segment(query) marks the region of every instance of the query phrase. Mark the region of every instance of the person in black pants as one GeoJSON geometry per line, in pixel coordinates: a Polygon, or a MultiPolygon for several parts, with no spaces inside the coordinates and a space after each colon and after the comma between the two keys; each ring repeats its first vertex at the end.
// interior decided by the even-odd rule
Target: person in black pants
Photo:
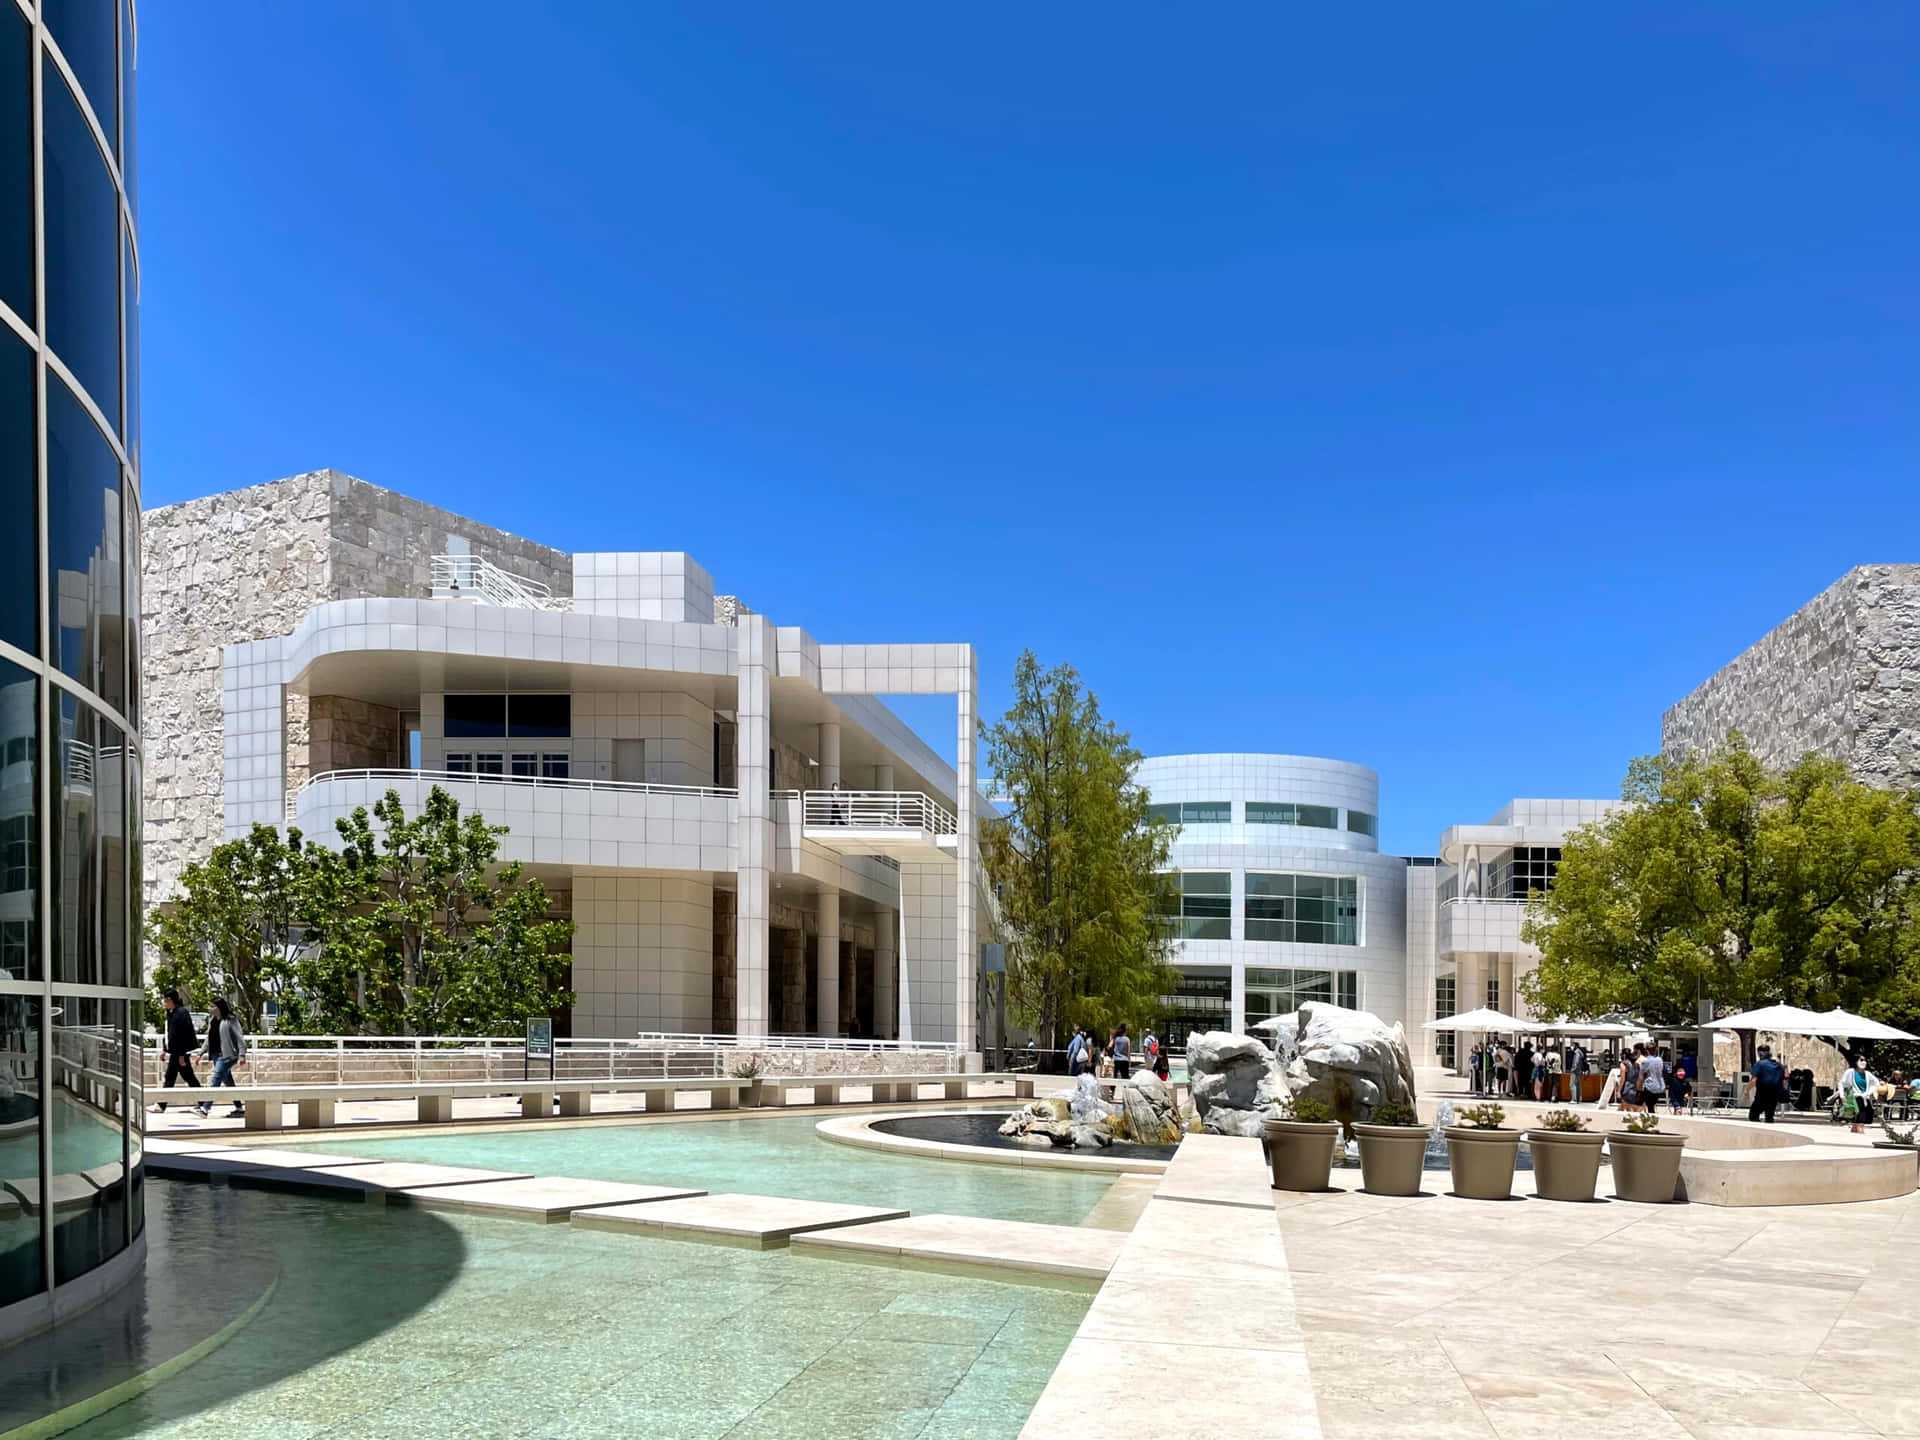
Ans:
{"type": "MultiPolygon", "coordinates": [[[[163,996],[163,1004],[166,1010],[165,1049],[168,1061],[162,1088],[172,1088],[178,1076],[189,1088],[199,1088],[199,1082],[192,1066],[193,1056],[199,1045],[191,1016],[176,990],[169,990],[163,996]]],[[[151,1107],[152,1113],[164,1113],[167,1104],[162,1100],[151,1107]]]]}
{"type": "Polygon", "coordinates": [[[1752,1071],[1753,1099],[1749,1114],[1750,1122],[1774,1123],[1775,1110],[1785,1095],[1785,1068],[1779,1061],[1772,1058],[1769,1046],[1759,1046],[1752,1071]]]}

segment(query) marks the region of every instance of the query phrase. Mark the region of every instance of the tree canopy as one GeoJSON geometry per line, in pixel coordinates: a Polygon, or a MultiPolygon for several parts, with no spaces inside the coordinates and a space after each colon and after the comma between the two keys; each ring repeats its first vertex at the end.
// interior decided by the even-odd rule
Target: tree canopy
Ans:
{"type": "Polygon", "coordinates": [[[1521,933],[1543,956],[1523,990],[1529,1003],[1549,1015],[1593,1015],[1625,1009],[1656,1023],[1691,1024],[1703,997],[1721,1014],[1781,1002],[1823,1011],[1838,1006],[1909,1030],[1920,1017],[1920,809],[1913,794],[1861,784],[1839,763],[1809,754],[1785,770],[1769,770],[1734,732],[1721,749],[1702,757],[1635,759],[1623,784],[1623,809],[1566,837],[1553,888],[1532,905],[1521,933]]]}
{"type": "Polygon", "coordinates": [[[1172,828],[1149,820],[1147,795],[1132,778],[1140,757],[1067,665],[1044,671],[1028,651],[1015,664],[1013,705],[999,721],[983,728],[992,771],[1007,799],[1007,814],[985,824],[982,852],[1007,942],[1009,1006],[1017,1022],[1052,1046],[1065,1026],[1080,1024],[1101,1028],[1155,1014],[1176,978],[1167,960],[1171,937],[1159,912],[1172,828]]]}
{"type": "Polygon", "coordinates": [[[196,1007],[225,994],[249,1028],[261,1028],[267,999],[278,1002],[280,1031],[351,1034],[491,1034],[572,1002],[565,985],[571,922],[554,918],[549,894],[516,863],[498,862],[499,836],[506,834],[435,786],[417,816],[407,817],[397,792],[336,822],[342,844],[336,850],[263,825],[185,870],[180,898],[160,912],[153,938],[164,958],[151,977],[157,990],[176,986],[196,1007]]]}

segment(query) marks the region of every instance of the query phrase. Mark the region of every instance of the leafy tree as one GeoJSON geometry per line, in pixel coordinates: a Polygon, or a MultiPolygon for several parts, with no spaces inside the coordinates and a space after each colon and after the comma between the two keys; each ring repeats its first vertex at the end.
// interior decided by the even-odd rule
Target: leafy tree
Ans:
{"type": "Polygon", "coordinates": [[[282,999],[293,976],[297,956],[318,930],[312,852],[297,829],[289,829],[284,839],[274,827],[256,824],[247,836],[217,846],[204,861],[188,865],[181,877],[179,898],[157,913],[151,939],[162,956],[151,977],[155,994],[176,987],[194,1008],[205,1009],[215,995],[226,996],[248,1029],[261,1029],[267,1001],[282,999]]]}
{"type": "Polygon", "coordinates": [[[1009,1008],[1019,1024],[1054,1046],[1064,1025],[1105,1026],[1154,1014],[1176,979],[1167,959],[1171,937],[1159,914],[1166,891],[1171,827],[1149,821],[1147,795],[1132,778],[1140,757],[1067,665],[1043,672],[1032,652],[1023,652],[1015,667],[1013,704],[1001,721],[983,728],[992,772],[1008,798],[1009,812],[983,827],[983,856],[1008,940],[1009,1008]]]}
{"type": "Polygon", "coordinates": [[[1625,808],[1566,837],[1553,889],[1532,905],[1521,934],[1543,957],[1522,988],[1529,1003],[1548,1015],[1588,1015],[1626,1009],[1656,1023],[1691,1024],[1702,996],[1724,1013],[1783,1002],[1820,1010],[1841,1006],[1908,1029],[1920,1014],[1920,815],[1914,795],[1867,786],[1851,779],[1843,765],[1810,754],[1785,771],[1769,771],[1733,732],[1722,749],[1706,757],[1635,759],[1622,788],[1625,808]]]}
{"type": "Polygon", "coordinates": [[[406,816],[397,791],[337,822],[343,848],[318,859],[314,893],[333,919],[322,951],[302,961],[289,1006],[289,1028],[339,1028],[342,1033],[437,1034],[487,1033],[571,1003],[565,984],[571,923],[553,917],[550,897],[538,880],[526,876],[520,862],[498,864],[498,837],[507,831],[476,814],[462,816],[458,802],[436,785],[417,816],[406,816]]]}

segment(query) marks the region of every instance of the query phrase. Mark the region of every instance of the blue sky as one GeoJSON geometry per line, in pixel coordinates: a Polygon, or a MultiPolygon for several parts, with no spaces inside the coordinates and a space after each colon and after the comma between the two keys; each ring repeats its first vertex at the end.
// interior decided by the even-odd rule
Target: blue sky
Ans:
{"type": "MultiPolygon", "coordinates": [[[[1357,760],[1381,771],[1384,847],[1425,853],[1446,823],[1482,819],[1511,795],[1614,794],[1627,758],[1657,747],[1660,711],[1853,563],[1920,559],[1919,255],[1920,8],[1900,3],[1214,7],[571,4],[145,5],[140,105],[146,498],[150,506],[329,465],[566,549],[687,549],[754,607],[830,641],[970,639],[980,647],[984,712],[999,712],[1018,650],[1074,664],[1144,751],[1287,750],[1357,760]]],[[[909,713],[950,752],[950,723],[921,703],[909,713]]]]}

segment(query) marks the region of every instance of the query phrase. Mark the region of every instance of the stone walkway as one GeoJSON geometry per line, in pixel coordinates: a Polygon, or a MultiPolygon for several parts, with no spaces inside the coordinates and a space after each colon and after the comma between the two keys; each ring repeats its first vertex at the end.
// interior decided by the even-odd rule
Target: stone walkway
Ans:
{"type": "MultiPolygon", "coordinates": [[[[1516,1201],[1468,1202],[1440,1192],[1402,1200],[1360,1194],[1358,1172],[1338,1171],[1332,1194],[1276,1196],[1300,1325],[1305,1332],[1322,1426],[1328,1439],[1401,1436],[1435,1440],[1543,1440],[1580,1436],[1618,1436],[1641,1440],[1851,1440],[1857,1437],[1920,1436],[1920,1402],[1908,1340],[1920,1308],[1920,1196],[1848,1205],[1731,1209],[1701,1205],[1561,1204],[1532,1198],[1526,1173],[1516,1177],[1516,1201]]],[[[1430,1190],[1445,1192],[1447,1177],[1432,1174],[1430,1190]]]]}

